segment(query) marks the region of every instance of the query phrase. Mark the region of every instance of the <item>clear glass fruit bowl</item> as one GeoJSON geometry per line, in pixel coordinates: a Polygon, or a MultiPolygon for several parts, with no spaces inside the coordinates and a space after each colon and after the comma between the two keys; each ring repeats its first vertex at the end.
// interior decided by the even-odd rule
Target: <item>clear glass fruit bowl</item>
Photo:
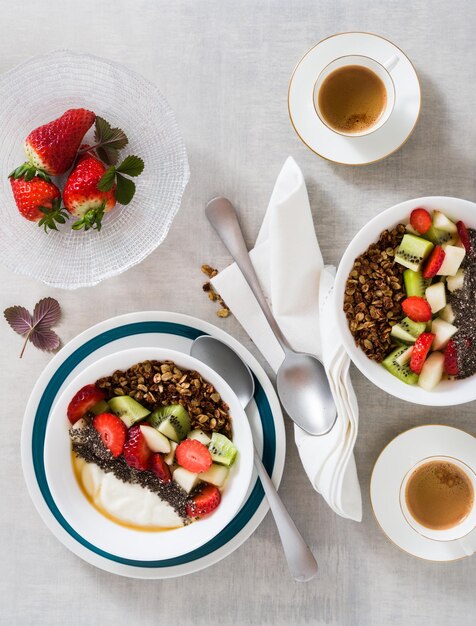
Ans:
{"type": "MultiPolygon", "coordinates": [[[[0,261],[15,272],[37,279],[50,286],[69,289],[95,285],[106,278],[122,273],[143,260],[163,241],[180,206],[182,195],[189,178],[189,166],[185,147],[172,110],[156,86],[121,65],[91,55],[66,51],[55,51],[32,59],[0,76],[0,92],[3,98],[0,113],[0,261]],[[118,205],[104,217],[102,230],[72,231],[70,222],[47,234],[33,222],[25,220],[16,209],[7,175],[25,160],[23,141],[31,130],[58,117],[68,108],[87,108],[124,130],[130,141],[120,155],[136,154],[145,160],[144,173],[136,179],[137,191],[131,203],[126,206],[118,205]]],[[[93,136],[91,130],[85,137],[93,136]]],[[[65,182],[59,178],[60,187],[65,182]]]]}

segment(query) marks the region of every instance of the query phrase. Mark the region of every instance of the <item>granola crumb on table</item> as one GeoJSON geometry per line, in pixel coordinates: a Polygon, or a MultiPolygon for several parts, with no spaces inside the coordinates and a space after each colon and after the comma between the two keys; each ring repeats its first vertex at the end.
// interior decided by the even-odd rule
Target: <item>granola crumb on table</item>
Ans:
{"type": "MultiPolygon", "coordinates": [[[[217,291],[215,290],[210,281],[203,284],[203,291],[207,293],[210,300],[214,302],[218,302],[221,308],[217,310],[217,316],[223,318],[227,318],[230,314],[230,310],[217,291]]],[[[207,264],[203,264],[201,267],[201,271],[209,277],[210,279],[214,277],[218,274],[218,270],[214,268],[207,264]]]]}

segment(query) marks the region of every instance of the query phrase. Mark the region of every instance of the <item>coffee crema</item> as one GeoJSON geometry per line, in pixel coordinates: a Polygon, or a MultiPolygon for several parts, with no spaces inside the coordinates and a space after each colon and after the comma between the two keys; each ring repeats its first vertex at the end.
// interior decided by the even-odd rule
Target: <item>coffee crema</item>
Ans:
{"type": "Polygon", "coordinates": [[[409,512],[416,522],[425,527],[434,530],[448,530],[462,522],[472,510],[474,502],[474,492],[471,480],[460,467],[448,461],[435,460],[427,462],[414,470],[407,483],[405,491],[405,500],[409,512]]]}
{"type": "Polygon", "coordinates": [[[350,65],[337,69],[324,79],[318,93],[318,107],[325,122],[332,128],[339,132],[350,133],[361,133],[366,131],[376,124],[387,106],[387,95],[385,85],[376,73],[366,67],[358,65],[350,65]]]}

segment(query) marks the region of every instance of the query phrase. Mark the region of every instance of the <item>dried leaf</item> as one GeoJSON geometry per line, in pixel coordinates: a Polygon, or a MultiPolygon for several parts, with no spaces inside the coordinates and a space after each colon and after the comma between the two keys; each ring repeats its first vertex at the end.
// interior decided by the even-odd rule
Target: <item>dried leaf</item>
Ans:
{"type": "Polygon", "coordinates": [[[29,313],[27,309],[21,306],[15,306],[7,308],[4,312],[5,318],[13,330],[26,338],[21,352],[20,357],[22,357],[28,340],[37,348],[44,351],[54,351],[60,346],[60,337],[50,328],[59,321],[61,313],[60,305],[54,298],[44,298],[35,305],[33,316],[29,313]]]}
{"type": "Polygon", "coordinates": [[[27,334],[30,331],[33,324],[33,319],[27,309],[21,306],[12,306],[4,310],[4,316],[9,324],[15,332],[23,336],[27,334]]]}

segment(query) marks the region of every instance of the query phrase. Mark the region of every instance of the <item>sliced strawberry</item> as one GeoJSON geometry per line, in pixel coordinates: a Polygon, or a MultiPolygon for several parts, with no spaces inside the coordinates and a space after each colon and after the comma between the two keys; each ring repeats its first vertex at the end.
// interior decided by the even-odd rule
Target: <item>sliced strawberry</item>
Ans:
{"type": "Polygon", "coordinates": [[[159,452],[152,455],[150,463],[150,469],[156,474],[160,481],[166,484],[171,482],[172,478],[169,466],[164,460],[163,456],[159,452]]]}
{"type": "Polygon", "coordinates": [[[81,418],[96,404],[100,401],[105,399],[105,393],[93,384],[90,384],[85,386],[76,393],[69,405],[67,411],[68,420],[73,424],[81,418]]]}
{"type": "Polygon", "coordinates": [[[445,257],[445,252],[441,246],[437,245],[433,250],[423,269],[423,278],[428,279],[433,278],[437,273],[442,265],[445,257]]]}
{"type": "Polygon", "coordinates": [[[457,348],[456,343],[454,339],[450,339],[446,347],[444,354],[444,369],[445,373],[451,376],[457,376],[459,371],[458,364],[458,352],[457,348]]]}
{"type": "Polygon", "coordinates": [[[470,241],[468,231],[466,226],[462,221],[458,221],[456,224],[458,232],[458,234],[463,245],[467,253],[471,252],[470,251],[470,241]]]}
{"type": "Polygon", "coordinates": [[[417,296],[411,296],[402,301],[402,308],[406,316],[407,316],[412,320],[416,322],[427,322],[431,320],[432,316],[430,305],[423,297],[417,296]]]}
{"type": "Polygon", "coordinates": [[[428,231],[432,224],[432,219],[429,213],[426,209],[422,208],[417,208],[412,211],[410,218],[410,224],[418,233],[423,234],[428,231]]]}
{"type": "Polygon", "coordinates": [[[126,442],[124,446],[123,455],[129,466],[139,470],[148,470],[152,453],[147,445],[146,440],[140,429],[140,425],[135,425],[128,430],[126,442]]]}
{"type": "Polygon", "coordinates": [[[209,449],[202,443],[195,439],[184,439],[178,446],[175,453],[175,457],[178,464],[191,472],[196,473],[204,472],[208,470],[212,464],[212,459],[209,449]]]}
{"type": "Polygon", "coordinates": [[[410,363],[410,368],[415,374],[420,374],[425,360],[430,349],[435,336],[435,333],[423,332],[416,340],[412,351],[410,363]]]}
{"type": "Polygon", "coordinates": [[[93,426],[99,433],[104,444],[110,451],[114,457],[118,457],[122,453],[126,439],[127,433],[127,428],[120,418],[113,414],[109,413],[103,413],[96,416],[93,420],[93,426]]]}
{"type": "Polygon", "coordinates": [[[202,517],[211,513],[219,506],[221,499],[221,494],[218,488],[213,485],[205,483],[203,487],[189,499],[186,508],[187,515],[192,518],[202,517]]]}

